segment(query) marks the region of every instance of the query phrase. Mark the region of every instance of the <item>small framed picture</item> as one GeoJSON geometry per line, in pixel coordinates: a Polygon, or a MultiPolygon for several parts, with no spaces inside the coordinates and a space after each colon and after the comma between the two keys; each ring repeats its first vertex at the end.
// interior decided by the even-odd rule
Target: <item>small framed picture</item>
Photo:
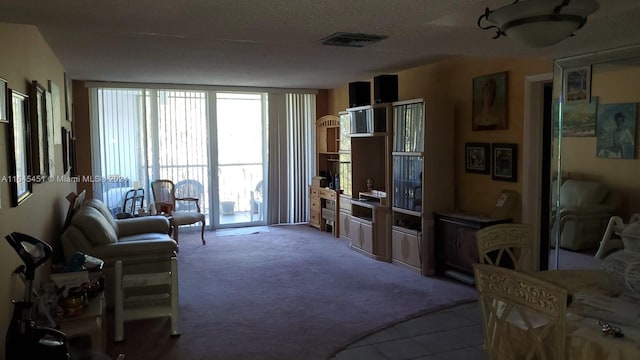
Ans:
{"type": "Polygon", "coordinates": [[[469,173],[490,174],[490,143],[465,143],[465,171],[469,173]]]}
{"type": "Polygon", "coordinates": [[[8,85],[7,81],[1,78],[0,79],[0,122],[4,123],[8,123],[8,106],[7,108],[8,85]]]}
{"type": "Polygon", "coordinates": [[[563,76],[563,99],[566,104],[589,103],[591,100],[591,65],[578,67],[567,69],[565,70],[563,76]]]}
{"type": "Polygon", "coordinates": [[[493,165],[492,179],[502,181],[517,182],[517,144],[495,143],[493,145],[492,143],[493,165]]]}

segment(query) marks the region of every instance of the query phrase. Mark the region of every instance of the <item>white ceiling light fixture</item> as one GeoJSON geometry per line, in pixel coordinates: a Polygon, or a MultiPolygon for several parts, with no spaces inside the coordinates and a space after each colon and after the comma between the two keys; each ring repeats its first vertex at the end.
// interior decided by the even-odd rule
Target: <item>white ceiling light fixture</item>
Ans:
{"type": "Polygon", "coordinates": [[[483,30],[496,29],[496,34],[493,39],[505,36],[532,47],[545,47],[553,45],[571,36],[587,22],[587,16],[599,9],[599,4],[594,0],[516,0],[512,3],[494,10],[486,8],[485,13],[478,18],[478,26],[483,30]]]}

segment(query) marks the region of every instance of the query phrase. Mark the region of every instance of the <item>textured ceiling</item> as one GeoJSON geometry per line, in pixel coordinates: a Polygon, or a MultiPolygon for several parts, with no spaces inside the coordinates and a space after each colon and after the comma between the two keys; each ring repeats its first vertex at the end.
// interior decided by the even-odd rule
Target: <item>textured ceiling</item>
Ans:
{"type": "Polygon", "coordinates": [[[330,88],[433,61],[448,55],[455,55],[557,58],[591,52],[640,42],[640,0],[599,0],[600,8],[573,37],[546,49],[528,49],[506,38],[492,40],[493,32],[480,30],[475,24],[486,6],[493,8],[510,3],[510,0],[205,0],[0,0],[0,22],[36,25],[72,78],[84,80],[300,88],[330,88]],[[330,47],[321,45],[321,39],[335,32],[386,34],[387,39],[363,48],[330,47]]]}

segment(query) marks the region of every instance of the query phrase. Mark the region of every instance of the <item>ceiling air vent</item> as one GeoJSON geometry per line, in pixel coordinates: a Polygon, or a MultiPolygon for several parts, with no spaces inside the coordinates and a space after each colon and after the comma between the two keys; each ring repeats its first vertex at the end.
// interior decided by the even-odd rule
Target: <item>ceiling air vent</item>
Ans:
{"type": "Polygon", "coordinates": [[[362,47],[366,45],[380,41],[387,38],[387,36],[381,35],[362,34],[358,33],[351,33],[339,32],[331,35],[321,40],[323,45],[339,46],[354,47],[362,47]]]}

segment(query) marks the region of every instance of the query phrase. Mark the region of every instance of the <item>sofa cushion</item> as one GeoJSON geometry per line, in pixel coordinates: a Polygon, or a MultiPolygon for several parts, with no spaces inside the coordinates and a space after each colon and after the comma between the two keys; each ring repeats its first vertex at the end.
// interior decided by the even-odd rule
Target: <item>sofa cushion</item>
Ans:
{"type": "Polygon", "coordinates": [[[95,246],[116,243],[118,238],[116,232],[107,219],[99,211],[92,207],[84,206],[72,217],[71,225],[79,228],[89,241],[95,246]]]}
{"type": "Polygon", "coordinates": [[[91,199],[85,202],[85,207],[91,207],[95,209],[102,215],[109,225],[112,228],[116,235],[118,235],[118,228],[117,224],[110,211],[105,204],[101,201],[97,199],[91,199]]]}
{"type": "Polygon", "coordinates": [[[561,188],[560,203],[562,207],[597,205],[602,203],[610,190],[605,185],[595,182],[576,180],[571,180],[571,179],[564,182],[561,188]]]}

